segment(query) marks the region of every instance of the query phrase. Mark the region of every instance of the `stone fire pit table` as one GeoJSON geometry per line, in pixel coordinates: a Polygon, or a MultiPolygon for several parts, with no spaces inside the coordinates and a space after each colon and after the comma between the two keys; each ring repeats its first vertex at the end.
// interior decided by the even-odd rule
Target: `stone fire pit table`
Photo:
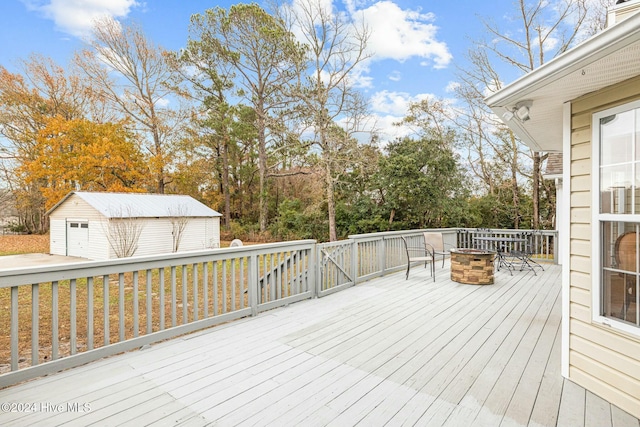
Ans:
{"type": "Polygon", "coordinates": [[[485,285],[494,283],[494,260],[497,252],[492,251],[472,249],[451,249],[451,280],[465,284],[470,284],[485,285]]]}

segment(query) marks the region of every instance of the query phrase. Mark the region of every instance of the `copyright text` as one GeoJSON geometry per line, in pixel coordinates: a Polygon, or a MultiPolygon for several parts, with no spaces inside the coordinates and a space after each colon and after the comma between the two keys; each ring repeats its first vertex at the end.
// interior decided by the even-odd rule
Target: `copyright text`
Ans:
{"type": "Polygon", "coordinates": [[[42,402],[0,402],[0,411],[4,413],[38,413],[43,412],[54,413],[73,412],[82,413],[91,411],[91,405],[87,402],[68,402],[64,403],[42,402]]]}

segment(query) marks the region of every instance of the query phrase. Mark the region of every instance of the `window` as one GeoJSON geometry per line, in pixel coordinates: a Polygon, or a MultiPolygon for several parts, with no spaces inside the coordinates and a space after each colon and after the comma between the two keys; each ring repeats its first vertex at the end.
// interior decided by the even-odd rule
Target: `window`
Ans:
{"type": "Polygon", "coordinates": [[[593,315],[595,320],[640,335],[640,288],[640,101],[597,113],[593,117],[593,141],[594,187],[599,189],[594,195],[593,239],[593,259],[600,259],[599,267],[594,273],[594,284],[593,315]]]}

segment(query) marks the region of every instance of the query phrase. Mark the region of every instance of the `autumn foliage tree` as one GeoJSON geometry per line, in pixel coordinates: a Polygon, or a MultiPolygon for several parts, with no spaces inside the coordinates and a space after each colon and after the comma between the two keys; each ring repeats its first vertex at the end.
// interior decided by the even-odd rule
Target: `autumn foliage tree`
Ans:
{"type": "Polygon", "coordinates": [[[97,121],[109,121],[109,114],[104,108],[104,103],[91,92],[86,90],[86,81],[71,70],[62,68],[49,58],[39,55],[31,55],[28,59],[19,61],[18,68],[22,73],[14,73],[0,66],[0,136],[3,140],[0,144],[0,171],[7,189],[15,193],[15,199],[21,225],[31,232],[44,232],[48,227],[39,183],[32,181],[31,185],[25,187],[16,174],[17,168],[25,162],[34,160],[37,133],[46,126],[47,120],[58,115],[68,120],[84,117],[97,121]]]}
{"type": "Polygon", "coordinates": [[[73,190],[123,192],[145,192],[149,173],[142,155],[131,136],[120,123],[96,123],[83,119],[74,119],[68,120],[61,116],[55,116],[47,121],[45,128],[38,132],[33,159],[24,162],[18,169],[18,173],[27,188],[37,183],[44,198],[46,210],[50,208],[69,192],[73,190]]]}

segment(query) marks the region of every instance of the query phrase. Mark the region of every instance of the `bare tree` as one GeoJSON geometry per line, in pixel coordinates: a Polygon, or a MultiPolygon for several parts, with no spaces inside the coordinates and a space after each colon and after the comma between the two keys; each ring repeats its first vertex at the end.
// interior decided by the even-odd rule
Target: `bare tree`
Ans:
{"type": "Polygon", "coordinates": [[[88,48],[76,54],[75,62],[84,72],[91,83],[91,87],[113,107],[137,126],[137,130],[145,139],[145,147],[151,157],[150,168],[155,177],[157,192],[164,193],[165,185],[170,181],[168,172],[172,157],[172,144],[186,116],[180,107],[170,107],[177,99],[171,96],[174,92],[167,84],[171,75],[171,69],[165,60],[164,51],[147,40],[141,28],[133,25],[124,27],[113,18],[103,18],[95,22],[92,38],[88,48]]]}
{"type": "Polygon", "coordinates": [[[183,236],[183,233],[189,221],[189,210],[187,206],[182,204],[174,206],[168,208],[169,219],[172,226],[172,240],[173,238],[172,251],[177,253],[183,236]]]}
{"type": "MultiPolygon", "coordinates": [[[[298,94],[302,101],[302,116],[313,133],[313,143],[319,151],[322,158],[329,223],[329,233],[330,241],[337,240],[335,209],[335,182],[342,169],[335,160],[347,152],[339,153],[338,147],[343,147],[353,140],[354,135],[364,128],[363,119],[366,115],[366,104],[355,88],[358,69],[372,54],[366,50],[370,31],[365,24],[358,24],[333,8],[332,4],[317,0],[301,0],[280,9],[291,30],[301,38],[308,47],[307,66],[303,72],[308,75],[298,94]],[[336,124],[342,128],[341,132],[335,131],[336,124]]],[[[353,154],[355,150],[347,150],[353,154]]]]}
{"type": "Polygon", "coordinates": [[[490,20],[484,21],[489,41],[478,41],[470,52],[468,58],[471,65],[460,70],[462,84],[459,93],[468,106],[465,128],[471,136],[480,175],[487,177],[492,161],[505,161],[510,165],[508,178],[512,184],[514,203],[518,202],[518,174],[528,175],[531,180],[533,207],[533,228],[540,228],[540,195],[542,184],[542,168],[547,155],[539,152],[525,151],[531,159],[531,172],[523,170],[523,163],[517,159],[524,152],[513,134],[483,107],[478,102],[489,93],[500,89],[506,76],[502,72],[498,72],[500,63],[506,64],[516,77],[531,71],[564,52],[593,33],[601,25],[602,15],[591,7],[592,0],[560,0],[556,1],[536,0],[532,2],[517,0],[513,15],[502,21],[503,27],[490,20]]]}
{"type": "Polygon", "coordinates": [[[106,228],[105,233],[110,246],[113,251],[118,258],[130,257],[134,255],[138,248],[139,239],[145,225],[136,218],[134,210],[130,205],[126,207],[113,210],[110,214],[106,228]]]}
{"type": "Polygon", "coordinates": [[[87,82],[74,70],[65,70],[48,57],[33,55],[19,62],[19,73],[12,73],[0,66],[0,151],[0,171],[16,198],[21,223],[31,232],[44,233],[48,227],[41,187],[46,186],[45,182],[30,186],[23,181],[24,176],[18,173],[17,169],[26,162],[34,159],[36,155],[37,137],[51,118],[59,116],[69,120],[79,118],[87,117],[97,121],[109,120],[110,116],[105,111],[103,102],[85,89],[87,82]]]}

